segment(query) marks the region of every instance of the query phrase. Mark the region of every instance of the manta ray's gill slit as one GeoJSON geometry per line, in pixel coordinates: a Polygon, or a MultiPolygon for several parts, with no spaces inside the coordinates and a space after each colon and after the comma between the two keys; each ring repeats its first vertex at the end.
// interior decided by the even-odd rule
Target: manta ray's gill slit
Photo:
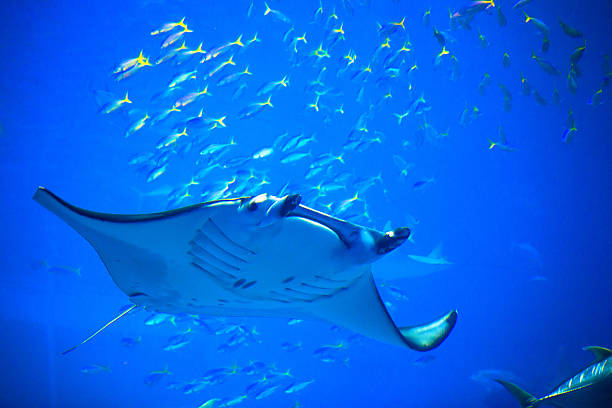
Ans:
{"type": "Polygon", "coordinates": [[[224,256],[242,263],[246,263],[248,261],[228,251],[219,245],[213,240],[201,229],[199,229],[193,241],[199,244],[203,248],[207,248],[211,252],[216,252],[218,253],[217,257],[224,256]]]}
{"type": "Polygon", "coordinates": [[[350,282],[349,280],[343,279],[341,280],[333,279],[319,275],[314,275],[314,278],[325,281],[334,283],[338,283],[342,284],[350,282]]]}
{"type": "MultiPolygon", "coordinates": [[[[214,267],[205,263],[206,262],[194,258],[194,259],[191,264],[203,271],[215,280],[220,283],[225,284],[227,283],[227,280],[222,279],[220,275],[214,273],[207,269],[208,268],[209,268],[213,269],[214,267]],[[202,265],[202,263],[206,264],[206,266],[202,265]]],[[[219,271],[223,274],[226,275],[232,280],[238,279],[237,278],[237,277],[226,272],[222,271],[219,271]]]]}
{"type": "Polygon", "coordinates": [[[191,254],[213,265],[221,270],[227,271],[229,269],[235,271],[240,271],[240,268],[230,264],[215,256],[205,249],[200,246],[195,242],[192,241],[192,246],[191,254]]]}
{"type": "Polygon", "coordinates": [[[284,279],[281,283],[286,284],[290,282],[296,278],[294,276],[290,276],[290,277],[284,279]]]}
{"type": "Polygon", "coordinates": [[[293,294],[295,296],[303,296],[301,297],[297,297],[297,300],[298,299],[305,302],[311,302],[325,295],[309,292],[301,291],[296,289],[290,288],[285,288],[284,290],[289,292],[293,294]]]}
{"type": "Polygon", "coordinates": [[[246,279],[240,279],[236,281],[233,285],[234,288],[236,288],[240,286],[245,283],[246,279]]]}
{"type": "Polygon", "coordinates": [[[245,257],[249,255],[255,255],[255,252],[250,249],[243,246],[235,242],[227,236],[219,226],[209,217],[207,222],[203,228],[209,225],[211,225],[213,228],[222,239],[224,239],[232,245],[242,251],[245,257]]]}
{"type": "Polygon", "coordinates": [[[352,283],[338,287],[332,288],[328,288],[318,287],[301,281],[300,286],[302,290],[288,287],[284,288],[284,290],[293,294],[303,296],[307,296],[307,299],[301,298],[296,298],[306,302],[312,302],[319,299],[327,298],[332,297],[337,294],[350,288],[352,283]]]}
{"type": "Polygon", "coordinates": [[[329,291],[334,291],[338,289],[337,287],[332,288],[313,285],[310,284],[305,282],[301,282],[300,285],[304,287],[318,290],[329,291]]]}
{"type": "Polygon", "coordinates": [[[285,296],[280,293],[270,289],[269,294],[273,296],[274,297],[269,297],[269,299],[275,301],[283,303],[292,303],[292,300],[289,298],[285,296]]]}

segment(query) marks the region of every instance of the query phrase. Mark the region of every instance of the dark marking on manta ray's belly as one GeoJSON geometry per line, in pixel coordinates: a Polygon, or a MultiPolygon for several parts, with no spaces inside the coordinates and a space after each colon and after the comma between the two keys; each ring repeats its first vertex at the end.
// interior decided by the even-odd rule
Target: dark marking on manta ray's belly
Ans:
{"type": "Polygon", "coordinates": [[[135,292],[131,294],[128,296],[131,298],[146,296],[144,297],[150,296],[142,292],[135,292]]]}
{"type": "MultiPolygon", "coordinates": [[[[108,270],[111,264],[115,262],[122,264],[124,268],[137,270],[146,271],[147,277],[152,282],[158,282],[165,281],[168,271],[166,261],[163,257],[156,253],[119,240],[107,237],[109,248],[121,248],[122,253],[131,255],[125,259],[113,259],[103,260],[108,270]]],[[[136,287],[142,284],[139,282],[133,282],[136,287]]]]}
{"type": "Polygon", "coordinates": [[[242,289],[246,289],[256,284],[256,281],[251,281],[247,283],[242,286],[242,289]]]}
{"type": "Polygon", "coordinates": [[[290,276],[292,277],[289,277],[283,280],[282,283],[285,284],[290,282],[296,278],[294,276],[290,276]]]}
{"type": "Polygon", "coordinates": [[[240,279],[236,281],[233,285],[234,288],[236,288],[244,284],[246,280],[247,279],[240,279]]]}

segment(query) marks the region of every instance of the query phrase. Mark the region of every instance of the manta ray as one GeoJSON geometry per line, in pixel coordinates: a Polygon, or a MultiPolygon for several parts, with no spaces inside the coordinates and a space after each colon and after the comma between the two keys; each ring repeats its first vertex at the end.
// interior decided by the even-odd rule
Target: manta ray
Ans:
{"type": "Polygon", "coordinates": [[[380,298],[371,273],[371,263],[398,247],[410,236],[409,228],[400,228],[384,233],[339,219],[300,204],[301,196],[296,194],[279,197],[263,194],[255,196],[216,200],[158,213],[130,215],[100,213],[83,209],[68,203],[45,188],[39,187],[32,198],[68,224],[93,246],[115,283],[135,305],[159,312],[227,316],[250,316],[279,317],[323,320],[380,341],[421,351],[434,349],[449,335],[457,319],[456,309],[426,324],[402,327],[396,326],[380,298]]]}

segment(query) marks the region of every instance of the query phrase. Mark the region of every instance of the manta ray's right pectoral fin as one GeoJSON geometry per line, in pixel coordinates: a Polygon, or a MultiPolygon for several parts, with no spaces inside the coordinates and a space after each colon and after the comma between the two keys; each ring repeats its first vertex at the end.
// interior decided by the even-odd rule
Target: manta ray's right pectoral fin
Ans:
{"type": "Polygon", "coordinates": [[[418,351],[428,351],[440,345],[448,336],[452,330],[457,320],[457,312],[454,310],[435,320],[421,325],[406,327],[400,327],[396,326],[379,295],[368,265],[364,267],[365,273],[343,290],[336,293],[332,296],[313,302],[310,306],[312,314],[322,319],[377,340],[402,347],[406,347],[418,351]]]}
{"type": "Polygon", "coordinates": [[[433,321],[419,325],[398,328],[404,339],[410,348],[419,351],[428,351],[440,345],[448,336],[452,330],[457,320],[457,311],[453,310],[445,315],[433,321]]]}

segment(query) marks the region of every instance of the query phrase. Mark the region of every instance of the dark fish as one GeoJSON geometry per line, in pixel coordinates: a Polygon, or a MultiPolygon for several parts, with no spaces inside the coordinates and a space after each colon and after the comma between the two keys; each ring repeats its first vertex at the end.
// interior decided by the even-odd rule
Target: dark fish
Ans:
{"type": "Polygon", "coordinates": [[[531,87],[529,83],[522,73],[521,74],[521,84],[522,94],[525,96],[529,96],[531,93],[531,87]]]}
{"type": "Polygon", "coordinates": [[[533,1],[534,0],[519,0],[513,5],[513,9],[518,9],[523,7],[527,5],[533,1]]]}
{"type": "Polygon", "coordinates": [[[496,7],[497,13],[498,26],[505,27],[507,24],[507,20],[500,7],[496,7]]]}
{"type": "Polygon", "coordinates": [[[551,75],[555,75],[556,76],[560,75],[559,71],[554,67],[554,65],[546,60],[542,59],[542,58],[537,56],[533,53],[532,52],[532,57],[544,71],[551,75]]]}
{"type": "Polygon", "coordinates": [[[510,57],[508,53],[504,53],[503,55],[502,62],[503,67],[508,68],[510,67],[510,57]]]}
{"type": "Polygon", "coordinates": [[[579,47],[574,50],[570,56],[570,64],[573,66],[577,64],[582,57],[586,49],[586,41],[585,41],[584,45],[579,47]]]}
{"type": "Polygon", "coordinates": [[[559,23],[565,34],[572,38],[579,38],[583,36],[583,34],[578,30],[570,26],[565,23],[559,18],[559,23]]]}
{"type": "Polygon", "coordinates": [[[414,183],[413,186],[414,189],[419,189],[430,183],[434,182],[434,178],[432,176],[431,178],[420,180],[414,183]]]}
{"type": "Polygon", "coordinates": [[[433,35],[441,46],[444,46],[446,43],[446,39],[443,34],[436,29],[436,27],[433,27],[433,35]]]}
{"type": "Polygon", "coordinates": [[[534,99],[535,98],[537,103],[543,106],[547,106],[547,102],[545,98],[539,94],[537,90],[533,90],[534,99]]]}

